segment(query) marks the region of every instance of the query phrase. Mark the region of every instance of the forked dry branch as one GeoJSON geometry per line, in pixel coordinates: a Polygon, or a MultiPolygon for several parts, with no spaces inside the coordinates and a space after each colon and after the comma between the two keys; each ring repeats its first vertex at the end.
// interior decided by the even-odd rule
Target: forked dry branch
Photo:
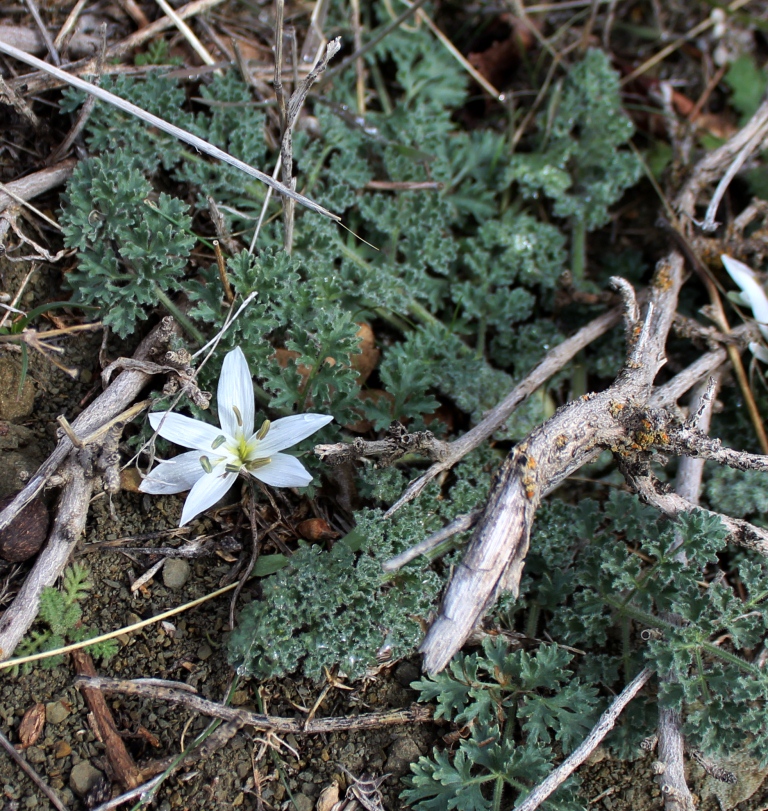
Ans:
{"type": "MultiPolygon", "coordinates": [[[[698,507],[675,493],[666,493],[650,473],[650,460],[655,452],[707,458],[742,469],[767,469],[768,457],[730,451],[697,430],[694,419],[681,425],[667,409],[682,392],[671,389],[654,391],[654,379],[666,361],[665,344],[675,315],[678,293],[683,281],[683,258],[675,252],[658,264],[644,317],[639,317],[634,291],[624,280],[613,280],[625,300],[625,319],[629,350],[627,363],[614,384],[602,393],[590,394],[568,404],[516,446],[498,472],[488,502],[463,559],[455,571],[437,617],[422,644],[425,671],[440,672],[460,648],[500,590],[517,594],[535,513],[543,497],[605,449],[613,451],[628,482],[643,499],[671,517],[698,507]]],[[[768,532],[750,524],[721,516],[731,533],[733,542],[768,554],[768,532]]]]}
{"type": "MultiPolygon", "coordinates": [[[[20,590],[0,621],[0,661],[11,657],[16,647],[36,617],[42,588],[53,584],[63,570],[85,527],[89,501],[95,489],[100,486],[113,491],[120,483],[113,481],[119,459],[117,447],[125,422],[119,418],[151,379],[151,374],[140,370],[129,369],[120,373],[106,389],[72,424],[71,429],[82,441],[83,447],[75,447],[67,435],[62,436],[53,452],[9,506],[0,513],[0,528],[6,528],[13,519],[57,474],[63,487],[53,528],[46,544],[20,590]]],[[[144,361],[157,346],[166,346],[176,328],[172,319],[166,318],[145,338],[136,351],[134,359],[144,361]]]]}

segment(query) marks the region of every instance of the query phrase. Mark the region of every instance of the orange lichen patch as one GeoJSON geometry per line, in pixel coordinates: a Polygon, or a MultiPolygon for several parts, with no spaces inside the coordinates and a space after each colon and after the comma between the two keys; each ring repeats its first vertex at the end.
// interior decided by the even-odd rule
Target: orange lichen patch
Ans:
{"type": "Polygon", "coordinates": [[[537,463],[535,459],[531,457],[528,457],[526,464],[527,467],[532,470],[536,469],[537,465],[537,463]]]}
{"type": "Polygon", "coordinates": [[[608,408],[610,413],[612,417],[617,418],[621,411],[625,408],[625,404],[618,401],[610,401],[608,408]]]}
{"type": "Polygon", "coordinates": [[[673,278],[670,272],[670,267],[664,264],[657,272],[654,282],[654,286],[658,289],[664,292],[668,291],[673,286],[673,278]]]}

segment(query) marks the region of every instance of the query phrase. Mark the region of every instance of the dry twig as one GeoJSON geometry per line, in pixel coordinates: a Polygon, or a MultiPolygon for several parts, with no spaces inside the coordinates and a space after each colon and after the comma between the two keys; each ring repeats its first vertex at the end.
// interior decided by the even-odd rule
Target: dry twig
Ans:
{"type": "Polygon", "coordinates": [[[515,807],[514,811],[534,811],[586,760],[612,728],[622,711],[643,687],[653,673],[651,669],[645,667],[616,698],[600,719],[583,743],[556,769],[528,795],[524,801],[515,807]]]}
{"type": "Polygon", "coordinates": [[[258,714],[247,710],[235,708],[202,698],[198,694],[191,692],[188,685],[180,685],[176,688],[146,682],[142,680],[128,681],[98,677],[78,677],[74,684],[80,688],[95,688],[110,694],[132,695],[159,701],[182,705],[191,711],[258,729],[288,734],[325,734],[333,732],[377,728],[385,726],[426,722],[432,719],[432,708],[425,706],[415,705],[407,709],[367,713],[350,717],[314,719],[307,725],[303,720],[258,714]]]}
{"type": "MultiPolygon", "coordinates": [[[[613,281],[625,298],[625,318],[629,349],[628,361],[614,384],[603,392],[588,395],[566,405],[516,447],[498,471],[487,506],[463,560],[455,570],[437,618],[421,646],[426,671],[435,673],[446,666],[500,590],[517,594],[535,513],[543,497],[603,450],[612,450],[628,482],[644,500],[671,516],[696,508],[689,500],[662,491],[651,478],[649,459],[654,451],[704,457],[744,469],[768,469],[768,458],[724,449],[688,424],[676,425],[671,413],[657,409],[659,405],[673,405],[673,400],[653,398],[653,381],[666,360],[664,349],[676,309],[678,292],[682,283],[682,257],[675,253],[658,265],[644,318],[640,318],[632,287],[619,278],[613,281]]],[[[768,532],[747,523],[721,516],[735,542],[768,555],[768,532]]],[[[711,352],[707,362],[712,363],[716,354],[711,352]]],[[[663,393],[668,396],[676,392],[670,388],[663,393]]]]}
{"type": "MultiPolygon", "coordinates": [[[[116,467],[119,457],[116,447],[124,424],[117,422],[97,444],[84,448],[75,448],[68,436],[63,436],[53,452],[10,505],[0,513],[0,528],[4,528],[41,490],[62,465],[61,476],[65,484],[60,500],[54,525],[46,546],[39,556],[12,604],[0,620],[0,660],[9,658],[37,615],[40,595],[44,587],[52,585],[62,572],[85,527],[89,500],[95,487],[105,487],[111,491],[120,485],[116,467]]],[[[134,399],[151,377],[143,371],[125,371],[73,422],[72,428],[80,438],[87,437],[115,419],[134,399]]],[[[142,342],[136,352],[136,358],[145,358],[156,345],[167,342],[175,328],[172,319],[167,318],[142,342]]]]}

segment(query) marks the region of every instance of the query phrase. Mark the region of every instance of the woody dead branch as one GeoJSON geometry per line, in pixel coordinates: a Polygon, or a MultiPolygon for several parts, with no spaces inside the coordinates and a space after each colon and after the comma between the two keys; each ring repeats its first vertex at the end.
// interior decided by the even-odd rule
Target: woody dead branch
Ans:
{"type": "MultiPolygon", "coordinates": [[[[54,525],[47,542],[20,590],[0,621],[0,661],[9,658],[37,615],[42,588],[53,584],[61,574],[84,530],[91,496],[97,491],[115,492],[119,486],[118,465],[119,461],[118,444],[122,430],[129,418],[139,413],[135,408],[125,412],[151,378],[153,371],[131,363],[72,424],[68,433],[64,432],[53,452],[14,500],[0,514],[0,529],[5,528],[44,487],[49,486],[55,474],[62,489],[54,525]]],[[[160,347],[165,348],[176,327],[172,319],[166,318],[147,336],[135,352],[134,360],[142,361],[160,347]]]]}
{"type": "MultiPolygon", "coordinates": [[[[682,511],[696,509],[696,505],[675,494],[664,493],[650,472],[650,460],[655,452],[675,453],[713,459],[745,469],[765,469],[768,458],[726,450],[696,430],[695,421],[678,426],[676,418],[662,407],[674,404],[672,399],[654,397],[654,379],[666,361],[665,344],[672,324],[683,279],[683,257],[675,252],[658,264],[644,315],[640,317],[633,289],[622,279],[613,280],[624,298],[628,359],[614,384],[604,391],[567,404],[515,448],[499,469],[486,507],[462,561],[453,574],[438,615],[421,646],[425,671],[437,672],[443,669],[469,636],[473,628],[500,591],[518,592],[534,517],[543,497],[605,449],[612,451],[628,481],[642,498],[672,517],[682,511]]],[[[725,519],[734,541],[768,555],[768,532],[743,522],[725,519]]]]}

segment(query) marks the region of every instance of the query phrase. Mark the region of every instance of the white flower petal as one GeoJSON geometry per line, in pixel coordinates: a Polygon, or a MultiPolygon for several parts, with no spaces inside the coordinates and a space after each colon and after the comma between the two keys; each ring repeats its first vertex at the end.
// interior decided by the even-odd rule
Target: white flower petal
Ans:
{"type": "Polygon", "coordinates": [[[221,435],[222,431],[214,426],[173,412],[155,412],[148,415],[152,428],[158,432],[160,436],[181,446],[206,452],[211,450],[211,445],[215,439],[221,435]]]}
{"type": "Polygon", "coordinates": [[[181,527],[220,500],[228,491],[238,477],[238,473],[218,473],[215,468],[212,473],[203,475],[193,487],[184,505],[180,522],[181,527]]]}
{"type": "Polygon", "coordinates": [[[140,492],[152,494],[174,494],[191,489],[194,485],[205,473],[200,463],[201,452],[197,451],[190,451],[163,462],[156,466],[142,482],[139,488],[140,492]]]}
{"type": "Polygon", "coordinates": [[[237,347],[225,356],[219,381],[217,404],[220,423],[224,432],[234,437],[240,432],[246,437],[250,437],[254,430],[254,395],[252,379],[245,356],[241,349],[237,347]],[[238,424],[234,410],[235,406],[239,412],[242,420],[242,426],[238,424]]]}
{"type": "Polygon", "coordinates": [[[750,342],[748,346],[753,355],[759,360],[765,363],[768,363],[768,349],[764,346],[756,342],[750,342]]]}
{"type": "Polygon", "coordinates": [[[271,424],[268,434],[256,449],[255,458],[272,457],[275,452],[291,447],[312,434],[333,420],[333,416],[309,413],[280,418],[271,424]]]}
{"type": "Polygon", "coordinates": [[[721,258],[726,269],[731,277],[741,289],[752,310],[754,316],[764,337],[768,338],[768,297],[757,279],[753,270],[745,264],[726,255],[722,255],[721,258]]]}
{"type": "Polygon", "coordinates": [[[276,453],[271,459],[269,464],[252,472],[251,475],[268,485],[275,487],[305,487],[312,481],[312,475],[307,471],[299,460],[292,456],[280,453],[276,453]]]}

